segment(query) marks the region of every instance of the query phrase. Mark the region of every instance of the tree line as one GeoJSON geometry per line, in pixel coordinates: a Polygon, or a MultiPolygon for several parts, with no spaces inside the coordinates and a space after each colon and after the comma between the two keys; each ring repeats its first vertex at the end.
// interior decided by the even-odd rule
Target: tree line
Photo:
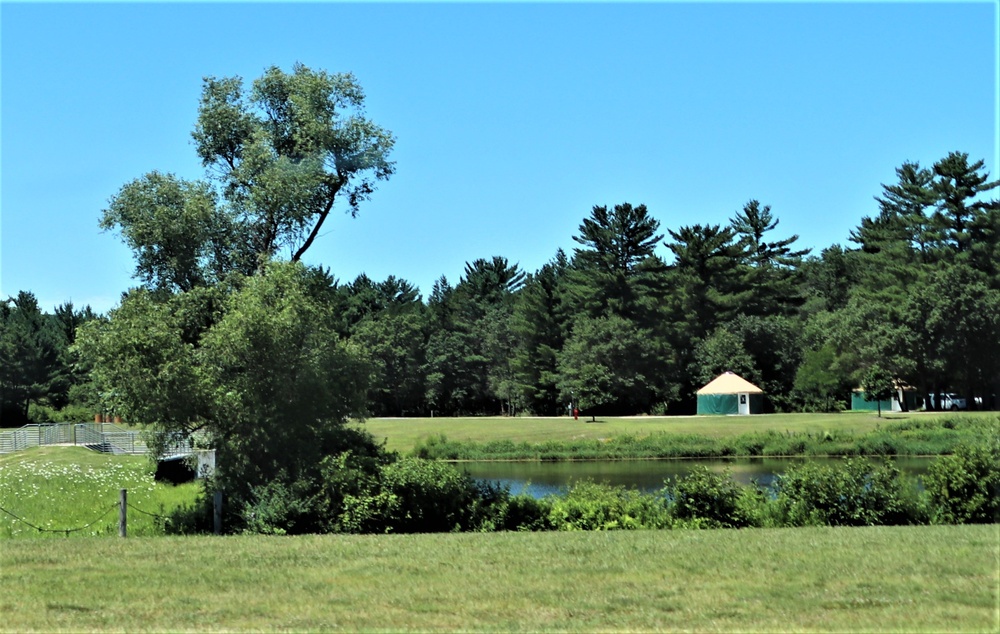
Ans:
{"type": "MultiPolygon", "coordinates": [[[[988,405],[1000,382],[1000,211],[982,162],[955,151],[928,167],[906,161],[875,198],[879,210],[852,231],[848,249],[836,244],[815,255],[796,247],[797,235],[781,235],[772,207],[751,199],[725,224],[693,224],[665,230],[644,205],[594,206],[576,229],[572,254],[559,250],[538,271],[528,272],[499,255],[470,261],[455,285],[441,276],[426,299],[402,276],[375,281],[363,274],[343,285],[325,268],[304,269],[310,297],[330,310],[329,333],[354,353],[365,392],[360,413],[378,416],[490,414],[561,415],[571,405],[596,413],[692,413],[696,389],[723,371],[734,371],[764,389],[770,410],[834,410],[844,406],[853,387],[905,383],[924,394],[959,390],[971,405],[988,405]],[[655,253],[662,244],[669,259],[655,253]]],[[[292,75],[273,68],[246,92],[238,78],[206,79],[194,137],[198,153],[215,181],[189,182],[155,171],[124,185],[103,213],[101,227],[117,231],[135,254],[139,284],[112,314],[125,314],[133,296],[158,304],[203,295],[204,324],[238,276],[253,278],[285,249],[296,263],[314,240],[337,200],[345,200],[350,214],[395,168],[388,155],[395,139],[363,116],[363,93],[351,75],[331,75],[298,66],[292,75]],[[339,107],[349,114],[329,126],[330,110],[339,107]],[[293,108],[288,95],[297,92],[302,97],[293,108]]],[[[89,368],[70,354],[77,326],[99,316],[66,304],[44,315],[29,292],[3,302],[0,352],[3,356],[2,398],[5,420],[26,420],[31,401],[58,410],[73,402],[90,408],[115,408],[107,392],[86,388],[89,368]]],[[[187,345],[197,345],[197,332],[189,332],[187,345]]]]}
{"type": "MultiPolygon", "coordinates": [[[[834,410],[845,406],[851,391],[876,373],[919,389],[921,394],[959,390],[970,404],[988,406],[1000,380],[1000,215],[996,201],[982,195],[997,186],[966,154],[952,153],[928,169],[909,162],[897,169],[898,182],[883,186],[876,215],[864,218],[850,236],[854,248],[833,245],[815,256],[794,247],[798,236],[776,236],[778,220],[769,206],[752,199],[725,225],[688,225],[665,231],[644,205],[595,206],[572,237],[579,246],[569,255],[560,250],[541,269],[529,273],[500,256],[468,262],[456,285],[441,276],[425,302],[414,284],[394,276],[377,282],[363,274],[343,285],[327,269],[313,268],[302,273],[331,314],[328,334],[354,351],[365,393],[360,411],[376,416],[491,414],[563,415],[571,402],[588,413],[692,413],[696,389],[723,371],[734,371],[765,389],[772,410],[834,410]],[[654,251],[663,244],[674,260],[666,261],[654,251]]],[[[87,387],[88,371],[70,352],[79,325],[100,318],[88,307],[79,312],[69,303],[43,314],[31,293],[23,292],[2,305],[3,402],[5,418],[27,420],[29,401],[60,409],[72,402],[100,410],[98,391],[87,387]]],[[[129,295],[147,294],[151,301],[219,288],[204,281],[227,274],[220,264],[166,253],[163,244],[147,255],[140,251],[138,276],[147,282],[129,295]]],[[[135,183],[125,187],[105,214],[105,224],[132,236],[130,213],[150,213],[146,202],[130,200],[135,183]]],[[[196,234],[183,233],[192,250],[205,248],[196,234]]]]}

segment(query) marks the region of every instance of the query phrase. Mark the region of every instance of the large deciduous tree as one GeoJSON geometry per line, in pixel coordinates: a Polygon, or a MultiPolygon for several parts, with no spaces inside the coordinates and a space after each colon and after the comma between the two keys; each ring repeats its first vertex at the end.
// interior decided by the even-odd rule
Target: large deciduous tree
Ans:
{"type": "Polygon", "coordinates": [[[650,343],[649,332],[636,327],[633,322],[616,315],[603,317],[578,319],[573,332],[558,357],[559,387],[563,402],[571,402],[587,414],[599,413],[602,405],[614,411],[648,411],[655,397],[659,380],[654,371],[658,365],[658,349],[650,343]]]}
{"type": "Polygon", "coordinates": [[[100,222],[104,229],[120,229],[124,241],[136,253],[138,277],[148,286],[184,291],[201,284],[216,282],[231,270],[249,274],[283,251],[291,261],[299,261],[315,240],[339,200],[352,216],[357,214],[361,203],[373,193],[376,183],[394,174],[394,163],[388,159],[395,137],[365,117],[363,90],[352,74],[332,74],[296,64],[291,74],[272,66],[247,89],[239,77],[205,79],[194,137],[196,151],[207,169],[207,181],[191,182],[154,171],[127,184],[112,199],[100,222]]]}
{"type": "MultiPolygon", "coordinates": [[[[190,182],[154,171],[124,186],[111,201],[100,222],[105,229],[117,229],[137,258],[136,275],[143,286],[129,292],[107,322],[92,322],[82,329],[77,345],[90,365],[104,401],[132,420],[166,432],[206,431],[217,451],[217,482],[227,491],[234,517],[249,518],[253,509],[276,491],[294,491],[302,504],[317,498],[323,457],[345,450],[345,419],[363,414],[370,368],[362,354],[341,340],[348,327],[341,309],[348,301],[326,269],[306,267],[300,262],[338,202],[353,216],[378,182],[392,175],[392,134],[365,118],[363,90],[352,75],[314,71],[298,63],[290,74],[272,66],[246,89],[240,78],[205,78],[194,138],[196,151],[207,169],[206,181],[190,182]]],[[[406,304],[409,289],[382,289],[406,304]]]]}

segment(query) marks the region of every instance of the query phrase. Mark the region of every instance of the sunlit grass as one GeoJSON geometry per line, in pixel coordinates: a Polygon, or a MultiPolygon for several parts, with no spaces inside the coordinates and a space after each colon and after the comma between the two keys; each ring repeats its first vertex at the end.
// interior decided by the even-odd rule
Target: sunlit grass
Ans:
{"type": "Polygon", "coordinates": [[[117,535],[120,489],[127,489],[128,495],[128,531],[131,536],[163,534],[162,522],[153,515],[162,516],[182,505],[192,503],[198,492],[198,485],[192,483],[178,486],[156,482],[154,478],[154,466],[147,457],[139,456],[117,456],[99,453],[80,447],[55,447],[34,448],[0,456],[0,505],[5,511],[0,511],[0,539],[15,537],[67,537],[105,535],[117,535]],[[45,530],[41,532],[28,523],[45,530]]]}
{"type": "Polygon", "coordinates": [[[750,433],[772,431],[780,433],[821,435],[827,433],[860,435],[901,420],[933,420],[945,417],[957,418],[991,416],[996,417],[996,413],[938,413],[932,412],[884,413],[882,418],[871,412],[845,412],[841,413],[804,413],[745,416],[597,417],[597,422],[591,422],[588,416],[575,421],[570,417],[481,417],[383,418],[369,419],[362,424],[376,439],[385,441],[387,449],[407,454],[427,438],[443,434],[449,441],[484,443],[495,441],[527,442],[535,444],[589,440],[604,440],[627,435],[639,437],[660,434],[675,436],[695,435],[711,439],[730,438],[750,433]]]}
{"type": "Polygon", "coordinates": [[[960,526],[580,533],[529,533],[348,536],[94,539],[84,548],[72,540],[5,542],[0,552],[0,631],[332,631],[434,631],[997,631],[1000,533],[996,525],[960,526]]]}

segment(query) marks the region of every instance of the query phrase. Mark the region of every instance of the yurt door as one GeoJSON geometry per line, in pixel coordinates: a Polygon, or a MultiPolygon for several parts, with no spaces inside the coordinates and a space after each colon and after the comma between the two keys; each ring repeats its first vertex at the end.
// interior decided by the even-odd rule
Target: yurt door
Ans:
{"type": "Polygon", "coordinates": [[[738,396],[739,403],[738,404],[738,411],[739,415],[750,415],[749,394],[745,393],[740,393],[738,396]]]}

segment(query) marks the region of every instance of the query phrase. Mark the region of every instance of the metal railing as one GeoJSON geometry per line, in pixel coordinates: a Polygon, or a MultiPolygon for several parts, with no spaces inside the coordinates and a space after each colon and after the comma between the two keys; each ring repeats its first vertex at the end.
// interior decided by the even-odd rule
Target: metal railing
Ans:
{"type": "MultiPolygon", "coordinates": [[[[126,430],[109,423],[54,423],[50,424],[31,424],[15,430],[0,431],[0,453],[9,453],[33,447],[51,445],[69,445],[86,446],[110,453],[119,454],[146,454],[150,451],[146,441],[145,432],[126,430]]],[[[190,438],[175,438],[166,444],[164,454],[172,456],[188,455],[194,452],[193,444],[190,438]]]]}

